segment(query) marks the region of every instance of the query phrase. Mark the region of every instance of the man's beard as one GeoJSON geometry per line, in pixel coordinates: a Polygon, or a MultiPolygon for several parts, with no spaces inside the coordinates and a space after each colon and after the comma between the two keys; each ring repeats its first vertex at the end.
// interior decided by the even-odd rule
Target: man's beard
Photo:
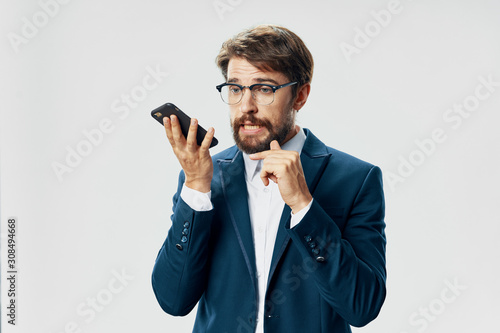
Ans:
{"type": "Polygon", "coordinates": [[[294,127],[294,122],[293,111],[288,111],[290,112],[276,128],[273,127],[269,120],[256,118],[253,114],[246,114],[241,117],[234,120],[232,125],[234,141],[240,150],[248,154],[251,154],[270,149],[270,144],[273,140],[277,140],[281,147],[290,132],[294,127]],[[251,122],[254,125],[264,126],[269,132],[268,136],[261,141],[257,138],[254,138],[249,136],[242,138],[239,133],[240,125],[247,121],[251,122]]]}

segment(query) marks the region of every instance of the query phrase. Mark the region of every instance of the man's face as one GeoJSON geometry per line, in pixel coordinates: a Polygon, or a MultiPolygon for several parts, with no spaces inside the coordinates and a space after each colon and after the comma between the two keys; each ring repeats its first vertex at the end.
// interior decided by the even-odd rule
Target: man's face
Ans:
{"type": "MultiPolygon", "coordinates": [[[[244,152],[250,154],[270,149],[270,142],[276,140],[281,145],[290,139],[295,134],[294,127],[295,113],[292,109],[293,104],[291,87],[285,87],[276,91],[274,102],[269,105],[260,105],[255,102],[249,90],[245,87],[242,99],[238,104],[230,105],[231,123],[233,131],[233,137],[238,147],[244,152]]],[[[264,71],[257,68],[243,58],[236,57],[229,60],[227,74],[227,82],[232,83],[236,83],[245,86],[249,86],[256,83],[264,83],[274,85],[281,85],[289,82],[289,79],[282,73],[274,71],[264,71]]]]}

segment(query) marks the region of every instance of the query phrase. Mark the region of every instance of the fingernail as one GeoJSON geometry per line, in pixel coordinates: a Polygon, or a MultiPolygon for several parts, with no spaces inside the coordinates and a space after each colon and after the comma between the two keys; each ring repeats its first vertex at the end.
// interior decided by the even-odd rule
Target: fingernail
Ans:
{"type": "Polygon", "coordinates": [[[196,119],[192,118],[190,123],[192,124],[190,125],[196,125],[196,119]]]}

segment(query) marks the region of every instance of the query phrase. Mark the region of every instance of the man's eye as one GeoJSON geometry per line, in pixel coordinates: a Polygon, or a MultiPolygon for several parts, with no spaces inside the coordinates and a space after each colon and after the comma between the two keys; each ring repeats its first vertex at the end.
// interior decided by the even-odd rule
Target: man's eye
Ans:
{"type": "Polygon", "coordinates": [[[263,86],[259,88],[258,91],[264,94],[270,94],[272,93],[272,89],[268,87],[264,86],[263,86]]]}
{"type": "Polygon", "coordinates": [[[230,85],[229,90],[232,94],[238,94],[242,91],[241,90],[239,87],[235,86],[231,86],[230,85]]]}

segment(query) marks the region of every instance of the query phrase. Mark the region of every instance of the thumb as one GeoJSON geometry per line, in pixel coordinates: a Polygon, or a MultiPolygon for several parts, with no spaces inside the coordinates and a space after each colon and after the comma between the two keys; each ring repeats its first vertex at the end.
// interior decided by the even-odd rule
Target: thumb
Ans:
{"type": "Polygon", "coordinates": [[[270,144],[270,149],[273,150],[281,150],[281,148],[278,142],[276,141],[278,140],[273,140],[270,144]]]}

